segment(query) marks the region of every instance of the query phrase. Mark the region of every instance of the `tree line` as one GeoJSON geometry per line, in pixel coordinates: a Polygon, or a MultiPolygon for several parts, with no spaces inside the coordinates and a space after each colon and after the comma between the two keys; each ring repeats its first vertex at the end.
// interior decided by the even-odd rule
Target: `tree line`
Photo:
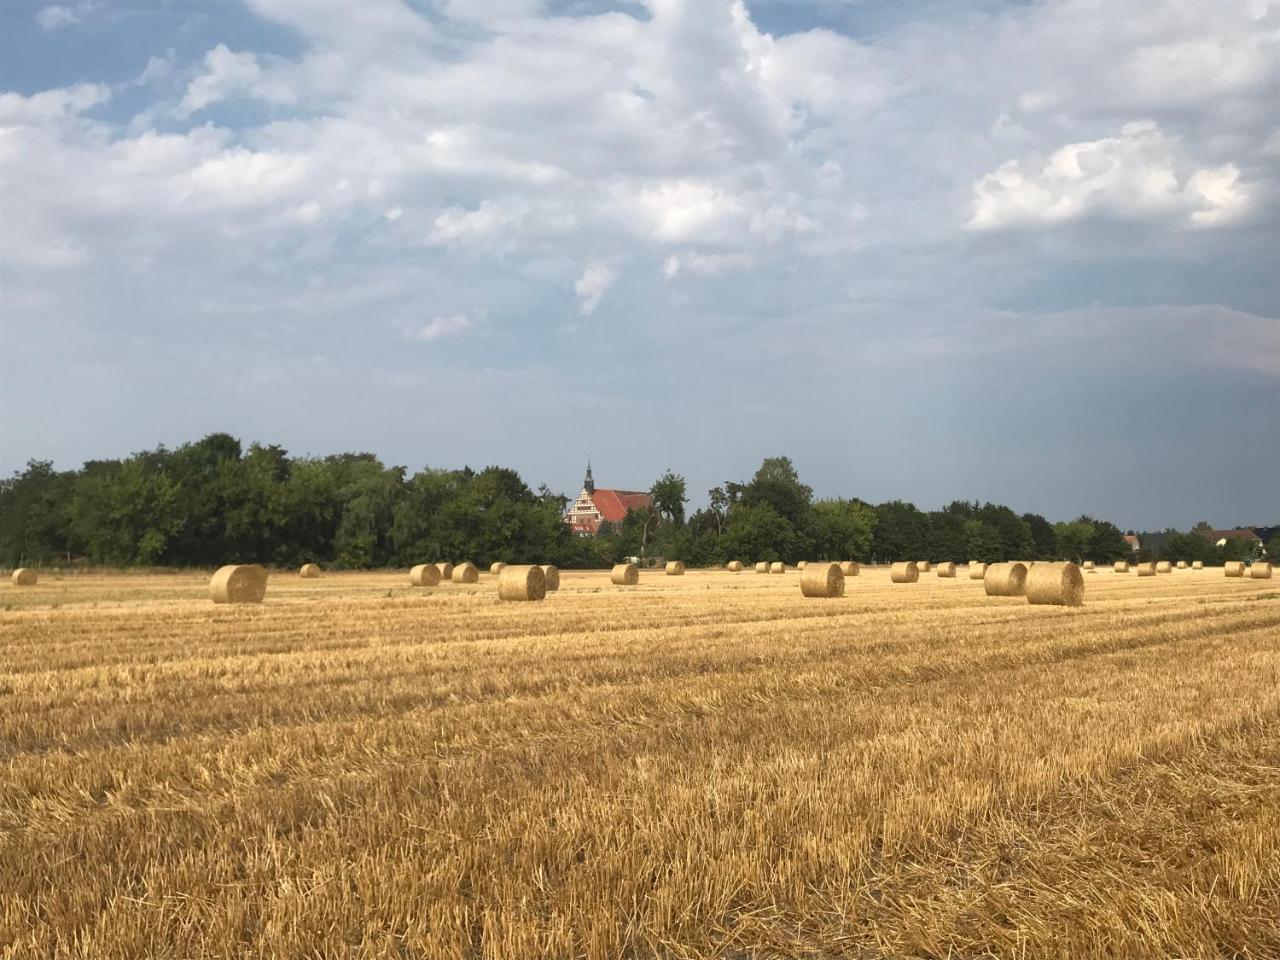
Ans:
{"type": "Polygon", "coordinates": [[[111,566],[211,567],[227,562],[255,562],[286,567],[313,561],[339,568],[402,567],[421,562],[462,560],[553,563],[564,568],[602,567],[630,557],[680,559],[697,567],[744,561],[832,558],[874,562],[901,560],[1091,559],[1101,563],[1130,557],[1129,547],[1113,523],[1086,517],[1058,524],[996,504],[958,501],[932,512],[898,500],[875,505],[856,499],[815,499],[787,457],[766,458],[752,479],[715,486],[705,507],[686,517],[686,480],[669,470],[650,487],[653,509],[631,510],[619,524],[604,523],[597,537],[577,537],[562,520],[569,499],[543,485],[534,491],[510,468],[425,469],[411,475],[402,467],[388,467],[370,453],[294,458],[278,445],[253,444],[246,449],[229,434],[217,433],[173,449],[160,448],[121,459],[86,462],[80,470],[60,471],[39,460],[0,483],[0,563],[9,566],[83,562],[111,566]]]}

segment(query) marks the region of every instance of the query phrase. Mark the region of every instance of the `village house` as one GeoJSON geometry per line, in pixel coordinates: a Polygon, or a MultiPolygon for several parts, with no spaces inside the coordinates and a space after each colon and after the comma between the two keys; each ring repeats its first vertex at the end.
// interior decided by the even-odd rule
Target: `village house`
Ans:
{"type": "Polygon", "coordinates": [[[598,532],[602,523],[620,524],[630,509],[648,509],[652,507],[651,496],[646,492],[599,488],[595,487],[591,466],[588,461],[583,487],[565,515],[565,521],[578,535],[593,536],[598,532]]]}

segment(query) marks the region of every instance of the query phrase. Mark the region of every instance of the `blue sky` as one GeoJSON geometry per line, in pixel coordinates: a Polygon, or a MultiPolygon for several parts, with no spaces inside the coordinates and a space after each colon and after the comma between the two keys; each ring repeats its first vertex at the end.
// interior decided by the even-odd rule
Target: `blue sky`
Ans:
{"type": "Polygon", "coordinates": [[[6,474],[39,457],[64,467],[222,430],[310,454],[364,449],[408,467],[510,464],[532,482],[575,493],[589,452],[601,486],[645,487],[668,466],[686,475],[696,504],[713,483],[748,477],[763,456],[787,453],[819,494],[908,499],[932,508],[956,498],[991,499],[1061,519],[1087,512],[1136,528],[1279,521],[1280,389],[1280,4],[1259,0],[1065,0],[1056,3],[667,0],[613,4],[583,0],[220,0],[211,3],[4,0],[0,21],[0,469],[6,474]]]}

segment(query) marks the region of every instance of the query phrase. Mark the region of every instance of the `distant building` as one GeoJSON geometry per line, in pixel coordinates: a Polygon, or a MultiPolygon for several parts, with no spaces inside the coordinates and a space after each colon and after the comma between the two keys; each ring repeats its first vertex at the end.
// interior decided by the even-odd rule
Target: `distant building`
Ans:
{"type": "Polygon", "coordinates": [[[1141,550],[1141,544],[1139,539],[1136,535],[1128,534],[1124,536],[1125,542],[1129,545],[1131,552],[1136,554],[1141,550]]]}
{"type": "Polygon", "coordinates": [[[646,492],[599,488],[595,487],[591,466],[588,461],[583,488],[565,515],[565,520],[576,533],[582,535],[595,535],[602,523],[620,524],[629,510],[652,508],[651,496],[646,492]]]}
{"type": "Polygon", "coordinates": [[[1262,543],[1262,539],[1254,530],[1238,528],[1230,530],[1219,530],[1203,531],[1203,535],[1218,547],[1225,546],[1229,539],[1238,539],[1247,541],[1250,546],[1262,543]]]}

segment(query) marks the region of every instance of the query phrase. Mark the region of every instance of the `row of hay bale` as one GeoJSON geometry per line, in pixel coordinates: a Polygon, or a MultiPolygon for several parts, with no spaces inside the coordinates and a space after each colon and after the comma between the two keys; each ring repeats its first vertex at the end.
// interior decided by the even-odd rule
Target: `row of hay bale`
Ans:
{"type": "MultiPolygon", "coordinates": [[[[776,561],[772,562],[762,561],[754,565],[755,572],[759,574],[785,574],[789,568],[784,562],[776,561]]],[[[853,561],[822,561],[820,563],[837,562],[845,576],[857,576],[859,572],[859,565],[853,561]]],[[[745,568],[743,561],[733,560],[726,565],[726,569],[730,572],[742,572],[745,568]]],[[[814,561],[800,561],[794,566],[797,571],[804,572],[814,561]]]]}
{"type": "Polygon", "coordinates": [[[1256,561],[1247,566],[1241,561],[1230,561],[1225,564],[1224,572],[1227,577],[1242,578],[1247,574],[1251,579],[1272,579],[1272,566],[1270,562],[1256,561]]]}
{"type": "Polygon", "coordinates": [[[984,575],[984,590],[988,596],[1024,596],[1029,604],[1079,606],[1084,602],[1084,580],[1080,566],[1071,562],[1043,562],[1031,566],[1018,562],[990,564],[984,575]]]}
{"type": "MultiPolygon", "coordinates": [[[[211,600],[215,603],[261,603],[265,597],[268,574],[263,566],[256,564],[235,564],[222,566],[211,577],[209,587],[211,600]]],[[[559,570],[553,565],[514,566],[503,563],[490,568],[499,575],[499,595],[501,599],[542,599],[548,591],[559,590],[559,570]]],[[[415,565],[409,572],[410,585],[419,587],[436,586],[444,580],[462,584],[478,583],[479,575],[474,563],[467,562],[459,564],[443,563],[415,565]]],[[[298,574],[307,579],[319,577],[321,569],[315,564],[304,564],[298,574]]]]}

